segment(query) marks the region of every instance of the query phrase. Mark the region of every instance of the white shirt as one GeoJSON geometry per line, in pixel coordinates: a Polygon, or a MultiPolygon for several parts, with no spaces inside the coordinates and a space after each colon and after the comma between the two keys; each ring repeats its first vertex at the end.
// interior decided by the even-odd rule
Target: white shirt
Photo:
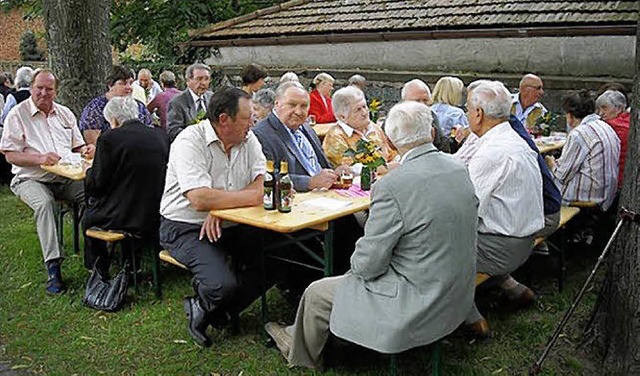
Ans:
{"type": "Polygon", "coordinates": [[[514,115],[526,128],[527,124],[526,120],[530,113],[536,108],[540,108],[544,116],[548,111],[540,102],[536,102],[525,109],[522,108],[522,105],[519,100],[519,93],[514,93],[516,94],[512,94],[512,104],[515,104],[515,111],[514,115]]]}
{"type": "Polygon", "coordinates": [[[155,80],[151,80],[151,87],[147,93],[147,90],[141,86],[139,80],[135,80],[132,86],[137,86],[143,89],[145,93],[145,99],[147,100],[142,102],[146,104],[147,104],[151,102],[155,97],[158,94],[162,92],[162,88],[161,87],[155,80]]]}
{"type": "Polygon", "coordinates": [[[208,211],[197,211],[193,209],[185,195],[188,191],[202,187],[231,191],[242,190],[265,172],[266,159],[263,154],[261,146],[256,136],[250,131],[245,142],[232,148],[230,158],[225,152],[222,142],[218,137],[208,119],[188,127],[180,133],[171,146],[164,191],[160,207],[160,214],[166,218],[175,221],[197,224],[202,224],[208,215],[208,211]]]}
{"type": "MultiPolygon", "coordinates": [[[[40,111],[30,97],[14,107],[10,112],[6,119],[0,143],[0,151],[5,152],[10,151],[17,152],[38,153],[42,154],[50,152],[54,152],[63,158],[72,152],[72,150],[85,144],[77,124],[76,117],[67,107],[54,103],[52,111],[47,115],[40,111]]],[[[59,181],[60,179],[57,175],[44,171],[38,166],[31,166],[25,167],[13,165],[12,171],[18,178],[29,179],[45,182],[59,181]]]]}
{"type": "Polygon", "coordinates": [[[537,161],[537,155],[527,144],[511,127],[508,122],[503,122],[490,129],[475,142],[477,150],[469,162],[468,168],[479,202],[478,214],[480,219],[478,231],[482,233],[498,234],[515,237],[527,237],[544,227],[544,217],[541,174],[537,161]]]}

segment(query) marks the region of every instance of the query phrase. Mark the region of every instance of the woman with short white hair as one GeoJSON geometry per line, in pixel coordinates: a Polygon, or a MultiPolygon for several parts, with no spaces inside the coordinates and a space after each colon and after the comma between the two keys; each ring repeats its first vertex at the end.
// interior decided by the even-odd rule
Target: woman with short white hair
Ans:
{"type": "MultiPolygon", "coordinates": [[[[373,142],[378,146],[380,154],[388,164],[392,165],[397,153],[391,145],[386,135],[378,125],[370,121],[369,111],[363,91],[354,86],[348,86],[337,91],[333,96],[332,105],[337,122],[326,134],[323,143],[323,149],[330,163],[335,168],[341,165],[351,165],[353,161],[350,157],[345,157],[344,154],[347,149],[356,149],[358,141],[362,139],[373,142]]],[[[361,174],[362,164],[354,164],[351,170],[357,175],[361,174]]]]}
{"type": "Polygon", "coordinates": [[[316,123],[328,123],[335,122],[336,120],[332,106],[331,98],[331,94],[335,80],[333,77],[324,72],[319,74],[314,78],[311,86],[310,99],[309,115],[315,116],[316,123]]]}
{"type": "Polygon", "coordinates": [[[15,106],[30,97],[30,87],[34,71],[33,69],[27,66],[23,66],[18,69],[14,81],[15,92],[7,95],[2,111],[2,117],[0,124],[3,124],[10,110],[15,106]]]}
{"type": "Polygon", "coordinates": [[[114,97],[108,101],[103,110],[103,116],[109,123],[112,129],[118,128],[127,121],[137,119],[139,112],[136,100],[131,97],[114,97]]]}
{"type": "Polygon", "coordinates": [[[614,90],[607,90],[597,98],[596,103],[597,114],[601,117],[601,119],[611,126],[620,140],[619,170],[618,175],[618,191],[622,186],[624,174],[624,170],[630,125],[630,113],[626,111],[627,105],[626,97],[620,91],[614,90]]]}

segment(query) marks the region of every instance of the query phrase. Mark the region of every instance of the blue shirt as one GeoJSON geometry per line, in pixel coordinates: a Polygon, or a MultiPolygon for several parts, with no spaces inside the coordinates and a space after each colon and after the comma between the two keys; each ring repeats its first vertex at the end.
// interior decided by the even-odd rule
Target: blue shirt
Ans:
{"type": "Polygon", "coordinates": [[[547,166],[543,157],[540,153],[533,140],[521,122],[512,114],[509,119],[509,122],[512,128],[521,138],[525,140],[532,150],[536,151],[538,154],[537,160],[542,175],[543,191],[543,197],[544,213],[545,215],[557,213],[560,210],[562,197],[560,191],[554,182],[553,176],[547,166]]]}
{"type": "Polygon", "coordinates": [[[436,114],[438,118],[440,126],[445,137],[449,137],[454,126],[461,126],[465,128],[469,127],[468,120],[463,110],[457,107],[453,106],[443,103],[434,103],[431,108],[436,114]]]}

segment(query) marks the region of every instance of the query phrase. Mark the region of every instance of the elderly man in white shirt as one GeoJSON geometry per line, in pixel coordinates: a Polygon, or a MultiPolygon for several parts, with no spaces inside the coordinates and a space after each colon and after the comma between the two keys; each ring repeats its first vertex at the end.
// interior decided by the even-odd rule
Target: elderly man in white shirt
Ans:
{"type": "Polygon", "coordinates": [[[531,129],[535,126],[536,121],[549,111],[540,102],[544,94],[544,85],[540,77],[533,74],[525,74],[522,78],[519,84],[519,92],[512,95],[512,99],[511,114],[515,116],[526,128],[531,129]]]}
{"type": "Polygon", "coordinates": [[[262,205],[263,179],[266,162],[259,141],[250,130],[253,124],[251,98],[248,94],[238,88],[223,88],[212,96],[207,112],[208,119],[188,127],[178,135],[171,147],[164,190],[160,207],[161,220],[160,229],[160,242],[176,260],[187,266],[194,275],[193,284],[195,295],[184,300],[184,308],[189,320],[189,333],[199,345],[207,347],[212,345],[211,339],[206,332],[209,325],[221,327],[230,316],[235,316],[260,295],[261,284],[255,242],[261,235],[257,230],[244,226],[222,227],[221,219],[209,215],[210,210],[262,205]],[[226,260],[231,256],[244,266],[236,273],[226,260]]]}
{"type": "MultiPolygon", "coordinates": [[[[467,101],[469,123],[472,131],[478,138],[474,145],[478,148],[468,162],[468,168],[479,202],[479,217],[476,271],[496,276],[507,297],[525,304],[533,302],[535,295],[529,288],[520,284],[508,275],[526,261],[530,254],[533,243],[533,234],[544,227],[542,180],[536,154],[518,134],[513,130],[508,122],[510,107],[510,94],[502,83],[494,81],[484,81],[469,91],[467,101]]],[[[479,336],[485,337],[490,335],[488,324],[474,305],[466,320],[472,331],[479,336]]]]}
{"type": "Polygon", "coordinates": [[[10,186],[13,193],[34,210],[37,231],[48,276],[45,292],[55,295],[63,293],[66,289],[61,273],[61,264],[63,257],[56,234],[55,200],[63,200],[83,205],[84,201],[84,187],[82,181],[73,181],[45,171],[40,165],[54,165],[62,159],[68,159],[72,153],[79,153],[88,158],[92,158],[95,151],[94,145],[86,145],[78,128],[76,118],[69,108],[54,102],[58,81],[50,69],[42,69],[35,72],[30,88],[31,96],[14,107],[6,119],[4,131],[0,140],[0,151],[5,154],[7,161],[13,165],[12,171],[15,175],[10,186]]]}

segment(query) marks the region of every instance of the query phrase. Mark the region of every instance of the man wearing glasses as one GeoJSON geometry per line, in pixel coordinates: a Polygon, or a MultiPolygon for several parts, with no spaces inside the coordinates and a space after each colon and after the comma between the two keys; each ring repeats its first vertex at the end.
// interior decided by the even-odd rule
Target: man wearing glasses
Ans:
{"type": "Polygon", "coordinates": [[[521,80],[519,86],[519,92],[512,95],[512,103],[511,114],[515,116],[521,123],[525,125],[527,129],[532,129],[536,123],[537,119],[549,112],[540,102],[544,94],[544,86],[542,80],[537,76],[533,74],[526,74],[521,80]]]}

